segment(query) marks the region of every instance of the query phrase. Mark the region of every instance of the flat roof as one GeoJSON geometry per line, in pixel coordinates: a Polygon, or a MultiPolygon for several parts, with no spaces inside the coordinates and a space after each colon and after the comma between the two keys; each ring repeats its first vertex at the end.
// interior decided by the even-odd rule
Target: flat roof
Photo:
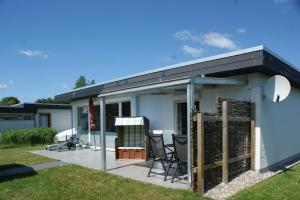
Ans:
{"type": "Polygon", "coordinates": [[[10,106],[0,106],[0,113],[36,113],[38,109],[71,109],[71,105],[67,104],[53,104],[35,103],[19,103],[21,104],[17,104],[10,106]]]}
{"type": "Polygon", "coordinates": [[[295,85],[300,86],[300,74],[298,69],[293,65],[263,45],[240,50],[190,61],[150,70],[103,82],[97,84],[76,89],[55,96],[55,99],[69,101],[85,98],[89,96],[95,96],[109,92],[145,85],[177,79],[188,78],[194,76],[206,75],[208,76],[213,75],[223,77],[228,75],[232,75],[244,73],[257,72],[263,73],[268,75],[281,74],[286,76],[295,85]],[[282,66],[279,69],[278,66],[282,66]]]}

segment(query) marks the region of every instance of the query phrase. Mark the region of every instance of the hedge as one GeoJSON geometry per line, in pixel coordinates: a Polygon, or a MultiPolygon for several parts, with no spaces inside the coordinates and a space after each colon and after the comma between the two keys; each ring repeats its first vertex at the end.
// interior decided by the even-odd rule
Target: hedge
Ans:
{"type": "Polygon", "coordinates": [[[4,131],[0,133],[0,143],[5,144],[43,144],[52,143],[55,135],[57,134],[57,130],[50,128],[28,128],[24,129],[11,129],[4,131]]]}

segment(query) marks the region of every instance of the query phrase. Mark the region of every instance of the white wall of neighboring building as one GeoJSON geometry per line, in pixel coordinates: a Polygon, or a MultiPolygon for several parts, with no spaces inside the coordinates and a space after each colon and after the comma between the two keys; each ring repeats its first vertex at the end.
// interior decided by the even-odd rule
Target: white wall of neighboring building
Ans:
{"type": "Polygon", "coordinates": [[[51,116],[51,128],[53,128],[57,130],[59,132],[69,129],[71,129],[71,110],[69,109],[39,109],[38,108],[36,124],[37,122],[37,128],[39,125],[39,114],[42,113],[50,114],[51,116]]]}

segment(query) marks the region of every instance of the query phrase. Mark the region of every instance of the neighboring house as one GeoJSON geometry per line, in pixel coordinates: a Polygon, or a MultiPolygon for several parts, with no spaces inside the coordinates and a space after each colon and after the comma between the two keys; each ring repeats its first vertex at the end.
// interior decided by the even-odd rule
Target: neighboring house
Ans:
{"type": "Polygon", "coordinates": [[[0,132],[8,129],[19,128],[47,127],[55,128],[58,132],[72,128],[71,121],[71,106],[64,104],[53,104],[31,103],[22,103],[17,105],[9,106],[0,106],[0,132]]]}
{"type": "Polygon", "coordinates": [[[169,136],[173,133],[190,136],[189,122],[190,114],[194,106],[202,112],[216,113],[216,97],[225,97],[240,100],[245,100],[255,103],[255,164],[254,169],[263,170],[300,155],[300,133],[299,129],[300,97],[300,73],[298,69],[262,45],[250,48],[192,61],[177,64],[125,77],[70,91],[56,96],[57,100],[69,101],[72,106],[72,112],[73,128],[93,143],[93,137],[97,138],[95,143],[99,146],[100,124],[104,124],[106,128],[106,147],[113,148],[115,133],[114,120],[115,116],[146,116],[150,122],[150,130],[163,130],[167,143],[171,141],[169,136]],[[263,91],[266,80],[276,74],[285,76],[290,81],[292,88],[288,98],[282,102],[275,103],[265,98],[263,91]],[[96,131],[91,131],[88,122],[89,98],[93,98],[96,127],[96,131]],[[100,115],[106,116],[100,123],[100,115]]]}

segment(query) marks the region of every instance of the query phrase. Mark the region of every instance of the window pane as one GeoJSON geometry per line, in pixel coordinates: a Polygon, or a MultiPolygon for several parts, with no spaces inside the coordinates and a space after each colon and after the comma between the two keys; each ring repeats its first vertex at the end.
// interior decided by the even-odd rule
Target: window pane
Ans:
{"type": "Polygon", "coordinates": [[[79,107],[78,110],[78,124],[77,129],[79,133],[83,134],[88,133],[88,107],[86,106],[82,107],[79,107]]]}
{"type": "Polygon", "coordinates": [[[115,104],[106,104],[106,131],[111,132],[116,132],[116,129],[114,125],[115,121],[115,118],[119,116],[119,108],[118,103],[113,103],[115,104]]]}
{"type": "Polygon", "coordinates": [[[32,120],[34,119],[34,115],[32,114],[0,114],[0,120],[32,120]]]}
{"type": "Polygon", "coordinates": [[[131,115],[131,103],[129,102],[122,102],[122,116],[125,117],[130,117],[131,115]]]}
{"type": "Polygon", "coordinates": [[[91,131],[100,131],[100,105],[95,105],[94,108],[94,122],[96,126],[97,127],[93,130],[91,131]]]}

